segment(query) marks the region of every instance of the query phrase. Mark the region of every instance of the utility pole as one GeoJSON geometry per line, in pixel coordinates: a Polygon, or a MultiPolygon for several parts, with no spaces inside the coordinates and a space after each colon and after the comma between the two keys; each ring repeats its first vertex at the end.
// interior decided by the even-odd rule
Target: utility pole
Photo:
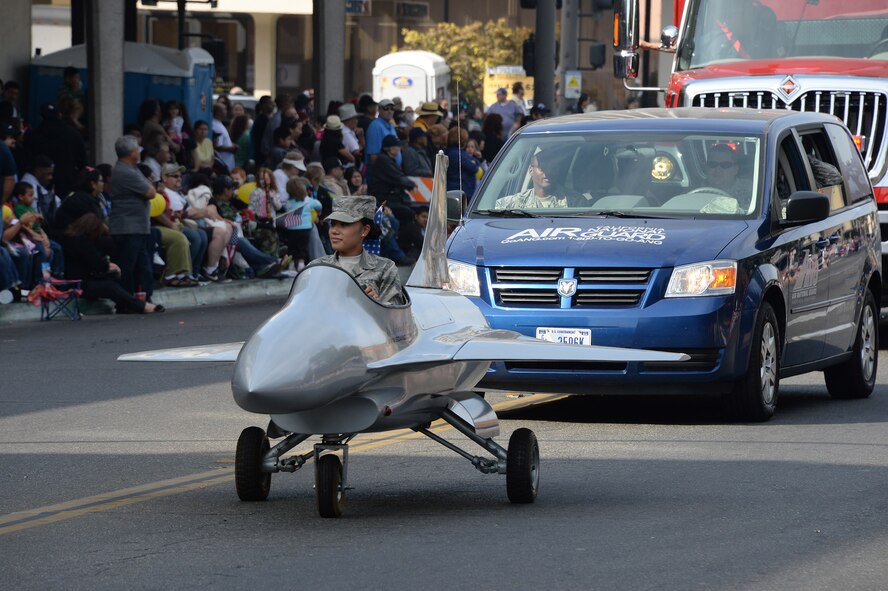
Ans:
{"type": "Polygon", "coordinates": [[[556,73],[556,78],[560,81],[559,94],[558,114],[565,114],[574,104],[574,99],[566,99],[565,94],[566,89],[565,78],[565,71],[578,70],[579,64],[578,58],[579,44],[578,24],[579,20],[579,0],[563,0],[561,12],[561,37],[558,67],[556,73]]]}
{"type": "Polygon", "coordinates": [[[551,109],[554,105],[555,49],[555,25],[556,7],[555,0],[537,0],[536,12],[534,98],[535,103],[544,103],[551,109]]]}

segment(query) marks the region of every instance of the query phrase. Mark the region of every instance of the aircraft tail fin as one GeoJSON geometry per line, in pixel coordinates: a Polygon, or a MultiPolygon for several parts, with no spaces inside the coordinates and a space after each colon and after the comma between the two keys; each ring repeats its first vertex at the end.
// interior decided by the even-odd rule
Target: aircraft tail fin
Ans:
{"type": "Polygon", "coordinates": [[[421,253],[406,284],[409,287],[415,287],[439,289],[446,288],[450,281],[445,251],[447,236],[447,202],[446,193],[448,157],[440,150],[436,156],[432,193],[429,205],[429,216],[424,240],[421,253]]]}
{"type": "Polygon", "coordinates": [[[172,348],[140,352],[120,355],[117,361],[164,362],[235,362],[244,342],[240,342],[177,348],[172,348]]]}

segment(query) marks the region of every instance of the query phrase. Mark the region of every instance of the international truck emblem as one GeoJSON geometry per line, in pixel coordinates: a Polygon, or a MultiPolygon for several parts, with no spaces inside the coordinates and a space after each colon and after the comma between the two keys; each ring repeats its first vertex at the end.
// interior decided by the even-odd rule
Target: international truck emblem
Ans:
{"type": "Polygon", "coordinates": [[[576,292],[577,284],[577,279],[560,279],[558,283],[558,287],[557,291],[560,296],[565,297],[569,297],[573,296],[576,292]]]}
{"type": "Polygon", "coordinates": [[[801,89],[800,85],[796,82],[792,76],[788,75],[781,83],[778,88],[779,93],[787,103],[792,102],[801,89]]]}

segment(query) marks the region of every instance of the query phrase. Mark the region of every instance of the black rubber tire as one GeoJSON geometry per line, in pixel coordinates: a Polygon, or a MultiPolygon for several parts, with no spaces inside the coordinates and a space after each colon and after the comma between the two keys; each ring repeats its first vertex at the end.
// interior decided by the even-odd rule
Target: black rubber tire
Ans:
{"type": "Polygon", "coordinates": [[[866,290],[851,358],[840,364],[823,370],[827,388],[831,396],[838,399],[862,399],[868,397],[873,391],[877,374],[879,346],[879,312],[874,297],[870,291],[866,290]]]}
{"type": "Polygon", "coordinates": [[[316,464],[316,491],[318,512],[321,517],[330,518],[337,518],[342,516],[345,499],[345,492],[342,488],[343,470],[342,464],[338,456],[333,454],[321,455],[316,464]]]}
{"type": "Polygon", "coordinates": [[[539,447],[535,434],[530,430],[523,427],[513,432],[510,438],[507,451],[507,469],[506,474],[508,499],[513,503],[533,503],[537,496],[539,487],[540,465],[539,447]]]}
{"type": "Polygon", "coordinates": [[[269,442],[264,430],[259,427],[253,426],[243,430],[237,442],[235,465],[235,483],[238,496],[242,501],[253,502],[266,500],[270,492],[271,472],[263,472],[261,469],[263,458],[270,448],[269,442]]]}
{"type": "Polygon", "coordinates": [[[723,405],[729,419],[741,422],[763,422],[769,420],[776,410],[779,388],[780,357],[782,349],[782,344],[778,322],[772,307],[769,303],[763,302],[757,314],[754,329],[749,361],[746,375],[735,383],[733,389],[723,397],[723,405]]]}

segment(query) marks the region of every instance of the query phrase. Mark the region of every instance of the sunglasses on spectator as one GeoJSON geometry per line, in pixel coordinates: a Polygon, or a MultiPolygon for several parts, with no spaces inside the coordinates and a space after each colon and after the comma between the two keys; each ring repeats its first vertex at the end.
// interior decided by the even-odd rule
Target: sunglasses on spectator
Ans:
{"type": "Polygon", "coordinates": [[[394,110],[394,106],[390,105],[388,106],[382,107],[381,110],[394,110]]]}
{"type": "Polygon", "coordinates": [[[713,168],[729,169],[735,166],[735,163],[731,162],[724,162],[710,161],[706,163],[708,168],[713,168]]]}
{"type": "Polygon", "coordinates": [[[171,174],[167,174],[163,176],[177,178],[181,178],[181,174],[177,173],[173,173],[171,174]]]}

